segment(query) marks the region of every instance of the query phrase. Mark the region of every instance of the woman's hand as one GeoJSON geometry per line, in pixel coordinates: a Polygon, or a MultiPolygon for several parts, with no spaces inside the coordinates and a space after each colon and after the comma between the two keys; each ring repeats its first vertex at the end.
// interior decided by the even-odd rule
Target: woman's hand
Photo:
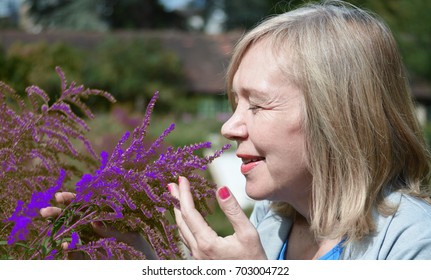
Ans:
{"type": "Polygon", "coordinates": [[[184,177],[179,176],[179,185],[172,183],[168,185],[171,194],[179,200],[180,204],[180,209],[175,209],[175,216],[181,238],[192,254],[193,258],[198,259],[267,259],[259,238],[258,233],[245,214],[236,200],[232,195],[227,187],[220,188],[217,192],[217,200],[222,210],[232,225],[235,232],[234,234],[226,237],[220,237],[216,233],[206,222],[200,213],[196,210],[190,190],[190,185],[188,180],[184,177]]]}
{"type": "MultiPolygon", "coordinates": [[[[58,204],[64,205],[68,205],[76,196],[76,194],[69,192],[59,192],[55,194],[55,199],[58,204]]],[[[47,218],[55,218],[61,214],[62,209],[58,207],[56,207],[50,206],[52,207],[48,207],[40,209],[40,213],[42,217],[47,218]]]]}
{"type": "MultiPolygon", "coordinates": [[[[107,227],[100,222],[92,222],[91,224],[93,229],[95,233],[102,237],[107,238],[114,238],[121,242],[133,247],[137,250],[141,252],[145,255],[146,259],[158,259],[149,243],[137,232],[122,233],[111,227],[107,227]]],[[[64,205],[68,205],[76,196],[74,193],[68,192],[60,192],[55,194],[55,199],[57,203],[64,205]]],[[[62,209],[58,207],[48,207],[40,209],[40,213],[42,217],[47,218],[55,218],[61,214],[62,209]]],[[[67,242],[62,244],[62,247],[65,251],[69,247],[67,242]]],[[[70,258],[82,258],[75,254],[70,258]]]]}

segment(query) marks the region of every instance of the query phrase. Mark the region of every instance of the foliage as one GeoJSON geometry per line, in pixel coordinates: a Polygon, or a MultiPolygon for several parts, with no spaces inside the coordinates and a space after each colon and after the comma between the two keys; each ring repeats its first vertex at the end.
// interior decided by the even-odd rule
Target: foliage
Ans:
{"type": "Polygon", "coordinates": [[[50,44],[46,42],[42,41],[35,43],[27,44],[20,42],[13,44],[4,55],[5,59],[4,63],[1,67],[5,70],[0,74],[0,78],[5,81],[10,85],[19,93],[25,92],[25,86],[29,84],[36,84],[45,89],[48,95],[52,97],[53,94],[60,92],[60,87],[57,81],[58,77],[52,70],[58,65],[62,65],[62,69],[68,73],[75,80],[82,80],[82,76],[78,73],[83,73],[85,58],[85,54],[78,49],[61,42],[50,44]]]}
{"type": "MultiPolygon", "coordinates": [[[[135,105],[135,110],[142,111],[151,98],[151,94],[143,94],[143,92],[154,92],[158,90],[164,93],[160,98],[159,105],[162,112],[187,110],[178,106],[178,99],[185,95],[183,73],[180,61],[176,54],[164,50],[157,41],[146,41],[142,39],[120,39],[107,36],[93,49],[79,49],[63,42],[59,42],[52,44],[43,41],[36,43],[15,43],[6,52],[0,51],[0,62],[4,62],[0,70],[0,79],[8,83],[19,93],[25,92],[25,84],[37,84],[44,88],[48,95],[53,99],[58,97],[59,87],[56,76],[51,70],[57,65],[61,65],[71,78],[93,88],[102,88],[111,93],[119,102],[128,102],[135,105]]],[[[108,104],[99,100],[89,99],[88,103],[93,107],[106,108],[108,104]]]]}
{"type": "Polygon", "coordinates": [[[80,252],[92,259],[116,259],[145,258],[143,254],[130,246],[114,239],[97,237],[91,232],[91,223],[100,222],[114,227],[121,232],[138,232],[150,243],[159,258],[182,258],[174,225],[170,224],[173,207],[178,207],[178,201],[168,193],[166,185],[183,175],[189,178],[197,208],[204,216],[208,211],[207,199],[213,197],[215,185],[206,180],[200,173],[229,146],[224,146],[212,156],[202,157],[193,154],[197,150],[211,147],[209,142],[184,146],[180,148],[162,147],[163,140],[175,128],[173,123],[153,142],[146,144],[144,140],[148,130],[151,116],[158,94],[154,95],[148,106],[143,120],[132,133],[126,132],[109,156],[107,152],[101,152],[101,159],[93,152],[92,145],[83,134],[89,129],[86,123],[71,110],[71,104],[81,109],[87,117],[94,117],[82,99],[90,95],[101,95],[114,102],[113,97],[108,93],[78,86],[73,82],[68,86],[62,71],[56,68],[61,80],[61,96],[50,105],[48,95],[36,85],[27,88],[28,105],[6,85],[2,83],[0,93],[1,114],[0,147],[0,157],[2,164],[0,171],[0,193],[2,201],[0,236],[0,256],[4,259],[65,259],[69,254],[80,252]],[[38,210],[49,205],[55,193],[64,189],[67,184],[73,181],[73,176],[80,176],[75,188],[76,198],[64,208],[59,216],[51,221],[39,218],[38,210]],[[72,159],[88,163],[85,175],[72,163],[72,159]],[[72,142],[73,138],[82,143],[88,152],[81,152],[72,142]],[[10,99],[16,100],[16,107],[11,106],[10,99]],[[68,241],[67,250],[61,246],[68,241]]]}
{"type": "Polygon", "coordinates": [[[105,31],[109,29],[128,28],[165,28],[169,26],[181,27],[184,26],[184,18],[177,14],[172,12],[165,11],[158,0],[143,1],[139,0],[64,0],[60,1],[44,0],[27,0],[30,6],[30,14],[36,23],[46,29],[50,28],[76,30],[84,30],[105,31]]]}
{"type": "Polygon", "coordinates": [[[175,108],[174,104],[176,99],[184,95],[184,77],[182,74],[182,67],[178,57],[174,53],[162,50],[160,43],[154,40],[132,39],[122,39],[111,37],[107,37],[97,48],[93,54],[88,60],[88,65],[85,76],[85,83],[92,87],[103,88],[110,92],[120,101],[130,101],[137,106],[139,111],[143,111],[144,104],[147,104],[151,97],[150,95],[143,95],[143,88],[147,88],[149,93],[158,90],[164,93],[159,100],[164,111],[169,111],[175,108]]]}
{"type": "Polygon", "coordinates": [[[101,16],[108,11],[101,5],[101,1],[66,0],[60,1],[32,0],[27,0],[30,15],[36,24],[46,29],[54,28],[65,29],[83,30],[106,31],[108,27],[107,23],[103,21],[101,16]]]}
{"type": "Polygon", "coordinates": [[[294,3],[299,1],[283,1],[265,0],[267,1],[255,0],[249,1],[243,0],[238,1],[226,1],[225,6],[226,4],[227,19],[225,24],[227,29],[229,30],[241,27],[247,29],[251,28],[261,21],[269,15],[275,13],[279,13],[289,10],[284,6],[292,7],[294,3]]]}
{"type": "Polygon", "coordinates": [[[0,197],[2,202],[2,215],[9,216],[16,202],[17,185],[19,187],[20,197],[29,198],[34,191],[44,191],[48,185],[54,185],[62,170],[68,170],[68,175],[82,176],[82,172],[71,162],[62,160],[62,156],[87,164],[86,168],[93,169],[97,166],[98,158],[84,134],[89,129],[84,121],[73,113],[71,106],[76,106],[88,117],[93,117],[92,113],[81,100],[89,95],[101,95],[112,101],[114,100],[109,94],[96,90],[88,90],[81,86],[72,83],[66,88],[64,77],[58,68],[59,74],[62,80],[62,95],[54,104],[48,105],[49,97],[43,90],[36,86],[27,87],[28,105],[7,85],[0,83],[0,114],[1,118],[0,137],[0,159],[2,163],[0,176],[2,185],[0,197]],[[72,144],[71,139],[79,140],[87,149],[82,152],[72,144]],[[8,105],[8,100],[16,100],[14,108],[8,105]]]}
{"type": "Polygon", "coordinates": [[[382,17],[388,24],[393,31],[396,38],[412,79],[427,80],[429,81],[431,77],[431,38],[430,34],[431,22],[428,15],[431,8],[431,2],[427,0],[404,0],[382,1],[360,0],[350,0],[349,2],[359,6],[373,11],[382,17]]]}

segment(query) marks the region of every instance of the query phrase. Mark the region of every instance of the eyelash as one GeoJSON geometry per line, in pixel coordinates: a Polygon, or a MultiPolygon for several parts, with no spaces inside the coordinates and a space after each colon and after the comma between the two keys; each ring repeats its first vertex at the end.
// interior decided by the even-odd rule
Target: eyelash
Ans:
{"type": "Polygon", "coordinates": [[[253,113],[254,112],[258,110],[263,109],[262,107],[255,105],[250,105],[249,107],[249,111],[250,109],[253,113]]]}

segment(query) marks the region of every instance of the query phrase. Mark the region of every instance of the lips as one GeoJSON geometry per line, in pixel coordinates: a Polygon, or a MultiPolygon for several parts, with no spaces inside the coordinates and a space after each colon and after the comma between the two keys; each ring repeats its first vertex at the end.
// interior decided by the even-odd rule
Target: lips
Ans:
{"type": "Polygon", "coordinates": [[[265,159],[264,157],[248,156],[238,155],[242,160],[243,162],[241,166],[241,173],[245,175],[246,174],[248,173],[254,168],[258,165],[265,159]]]}

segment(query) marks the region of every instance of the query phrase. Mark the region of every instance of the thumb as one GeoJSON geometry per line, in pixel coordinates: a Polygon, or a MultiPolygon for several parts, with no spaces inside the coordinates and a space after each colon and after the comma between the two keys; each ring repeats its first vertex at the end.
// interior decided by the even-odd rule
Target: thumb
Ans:
{"type": "Polygon", "coordinates": [[[104,238],[115,238],[117,241],[125,243],[130,246],[134,247],[137,250],[141,252],[145,255],[146,259],[157,259],[157,257],[153,250],[151,245],[137,232],[121,232],[112,227],[104,225],[103,222],[97,221],[91,223],[94,231],[100,236],[104,238]]]}
{"type": "Polygon", "coordinates": [[[237,235],[241,236],[249,232],[250,228],[254,228],[247,216],[242,209],[235,197],[233,196],[228,187],[225,186],[218,189],[217,194],[217,199],[220,207],[232,225],[234,230],[237,235]]]}
{"type": "Polygon", "coordinates": [[[93,221],[95,222],[91,222],[93,229],[98,235],[104,238],[111,237],[115,237],[116,239],[115,233],[112,229],[106,226],[103,222],[99,221],[93,221]]]}
{"type": "Polygon", "coordinates": [[[99,235],[100,237],[105,238],[114,238],[121,242],[126,242],[129,237],[132,233],[133,232],[129,232],[123,233],[117,230],[113,227],[105,224],[101,221],[92,221],[91,224],[95,233],[99,235]]]}

